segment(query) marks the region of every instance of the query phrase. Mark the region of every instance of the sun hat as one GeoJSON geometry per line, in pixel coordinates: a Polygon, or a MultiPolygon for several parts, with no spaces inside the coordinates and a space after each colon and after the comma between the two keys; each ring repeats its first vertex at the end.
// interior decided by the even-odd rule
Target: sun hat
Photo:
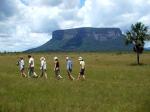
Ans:
{"type": "Polygon", "coordinates": [[[70,57],[66,57],[66,60],[70,59],[68,58],[70,57]]]}
{"type": "Polygon", "coordinates": [[[79,62],[80,61],[84,59],[81,57],[78,58],[79,62]]]}
{"type": "Polygon", "coordinates": [[[54,57],[54,60],[57,60],[58,58],[59,57],[54,57]]]}
{"type": "Polygon", "coordinates": [[[43,57],[41,57],[40,60],[45,60],[45,58],[43,57]]]}

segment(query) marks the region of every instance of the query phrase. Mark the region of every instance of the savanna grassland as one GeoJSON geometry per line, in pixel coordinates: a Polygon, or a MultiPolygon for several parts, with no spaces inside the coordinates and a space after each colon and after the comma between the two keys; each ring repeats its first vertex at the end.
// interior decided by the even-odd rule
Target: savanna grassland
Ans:
{"type": "Polygon", "coordinates": [[[16,64],[18,57],[23,56],[25,60],[26,64],[26,74],[27,72],[27,67],[28,63],[27,54],[1,54],[0,57],[0,112],[150,112],[150,53],[145,53],[141,55],[141,59],[142,65],[136,65],[136,54],[132,53],[69,53],[38,53],[32,54],[35,59],[35,70],[37,74],[40,74],[40,62],[39,58],[42,56],[46,56],[48,77],[47,81],[44,77],[42,78],[24,78],[20,76],[18,67],[16,64]],[[65,59],[66,55],[72,57],[73,63],[73,76],[77,77],[79,70],[79,66],[78,57],[81,56],[83,57],[86,63],[86,81],[70,81],[66,74],[65,63],[65,59]],[[53,65],[53,56],[58,56],[60,60],[61,73],[64,78],[63,80],[57,80],[54,78],[53,65]]]}

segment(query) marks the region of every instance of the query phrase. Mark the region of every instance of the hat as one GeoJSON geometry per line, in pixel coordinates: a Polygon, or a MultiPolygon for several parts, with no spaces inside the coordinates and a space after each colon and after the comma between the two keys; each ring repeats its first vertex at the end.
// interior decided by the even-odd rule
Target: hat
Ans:
{"type": "Polygon", "coordinates": [[[40,60],[45,60],[45,58],[43,57],[41,57],[40,60]]]}
{"type": "Polygon", "coordinates": [[[20,57],[20,59],[23,59],[23,57],[20,57]]]}
{"type": "Polygon", "coordinates": [[[54,57],[54,60],[57,60],[58,58],[59,57],[54,57]]]}
{"type": "Polygon", "coordinates": [[[84,59],[81,57],[78,58],[79,62],[80,61],[84,59]]]}
{"type": "Polygon", "coordinates": [[[70,57],[66,57],[66,60],[70,59],[68,58],[70,57]]]}

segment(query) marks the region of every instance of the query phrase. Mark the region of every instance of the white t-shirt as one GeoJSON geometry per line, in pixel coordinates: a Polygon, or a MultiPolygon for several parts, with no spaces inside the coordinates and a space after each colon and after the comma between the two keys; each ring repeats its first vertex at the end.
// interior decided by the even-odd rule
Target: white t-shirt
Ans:
{"type": "Polygon", "coordinates": [[[84,61],[80,61],[81,69],[85,69],[85,62],[84,61]]]}
{"type": "Polygon", "coordinates": [[[24,67],[24,60],[20,60],[19,63],[20,70],[22,70],[24,67]]]}
{"type": "Polygon", "coordinates": [[[46,61],[42,60],[41,61],[41,69],[47,70],[46,69],[46,61]]]}
{"type": "Polygon", "coordinates": [[[29,63],[30,67],[34,67],[34,60],[32,56],[29,60],[29,63]]]}

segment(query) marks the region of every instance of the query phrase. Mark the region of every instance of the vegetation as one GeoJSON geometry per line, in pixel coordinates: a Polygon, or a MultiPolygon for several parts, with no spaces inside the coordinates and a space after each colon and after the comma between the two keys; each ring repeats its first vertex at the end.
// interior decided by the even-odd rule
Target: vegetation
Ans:
{"type": "Polygon", "coordinates": [[[131,30],[126,33],[126,42],[127,46],[129,44],[133,44],[133,49],[137,54],[137,64],[140,64],[139,58],[139,54],[141,54],[143,52],[144,48],[144,41],[147,39],[148,35],[148,27],[143,24],[144,23],[138,22],[134,25],[133,23],[131,26],[131,30]]]}
{"type": "Polygon", "coordinates": [[[26,63],[26,72],[27,70],[27,62],[28,64],[27,54],[6,54],[0,55],[0,112],[149,112],[150,110],[150,53],[144,53],[142,56],[142,61],[144,64],[140,66],[136,66],[136,64],[130,62],[134,59],[134,54],[130,53],[92,53],[44,53],[32,54],[35,59],[35,70],[39,75],[40,71],[39,68],[40,62],[39,60],[41,56],[45,56],[47,60],[47,64],[48,70],[47,69],[48,77],[47,81],[44,77],[36,79],[32,78],[24,78],[19,75],[18,67],[16,66],[16,62],[19,56],[24,56],[26,63]],[[84,57],[86,64],[86,81],[70,81],[66,75],[65,64],[65,59],[66,55],[72,57],[73,61],[73,76],[77,77],[79,69],[79,63],[77,59],[80,56],[84,57]],[[53,56],[58,56],[60,60],[61,68],[61,72],[64,79],[62,80],[55,80],[53,70],[53,56]]]}

